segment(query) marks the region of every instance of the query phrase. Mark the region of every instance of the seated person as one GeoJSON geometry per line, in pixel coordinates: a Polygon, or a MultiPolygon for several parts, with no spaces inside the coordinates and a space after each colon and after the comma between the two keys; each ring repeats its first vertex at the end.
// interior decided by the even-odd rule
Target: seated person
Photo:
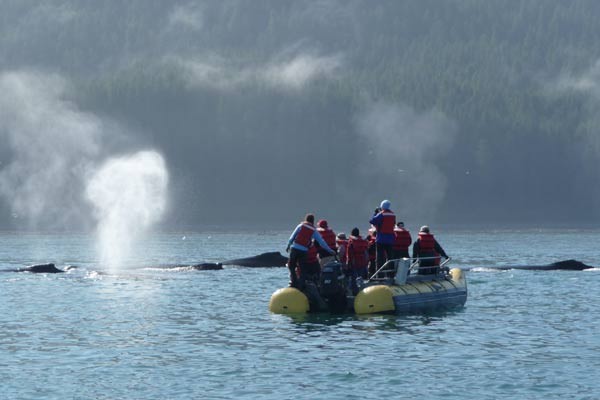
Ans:
{"type": "Polygon", "coordinates": [[[448,257],[444,250],[435,239],[428,226],[422,226],[417,239],[413,245],[413,258],[419,258],[419,269],[418,274],[422,275],[435,274],[439,273],[440,257],[441,256],[448,258],[448,257]]]}

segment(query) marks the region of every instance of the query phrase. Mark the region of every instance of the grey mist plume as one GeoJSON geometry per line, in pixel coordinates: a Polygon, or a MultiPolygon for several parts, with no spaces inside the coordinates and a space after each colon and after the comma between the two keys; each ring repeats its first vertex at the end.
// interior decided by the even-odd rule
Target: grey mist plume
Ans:
{"type": "Polygon", "coordinates": [[[580,74],[564,73],[560,76],[554,85],[551,85],[559,91],[565,91],[570,90],[588,94],[599,100],[600,100],[600,60],[599,60],[587,70],[580,74]]]}
{"type": "Polygon", "coordinates": [[[28,228],[56,228],[81,227],[82,223],[89,222],[87,207],[82,200],[83,182],[100,150],[100,142],[102,134],[102,122],[94,116],[81,111],[64,98],[67,87],[66,83],[61,77],[31,72],[10,72],[0,75],[0,141],[9,149],[10,157],[0,170],[0,194],[11,206],[14,218],[22,219],[28,228]]]}
{"type": "Polygon", "coordinates": [[[94,213],[97,219],[97,247],[102,265],[113,270],[129,263],[135,246],[154,224],[160,221],[166,208],[168,179],[168,172],[163,157],[157,151],[141,151],[136,153],[110,158],[91,176],[86,188],[87,199],[94,207],[94,213]]]}
{"type": "Polygon", "coordinates": [[[191,87],[207,87],[225,91],[237,89],[244,86],[259,85],[278,90],[300,90],[310,83],[320,78],[331,78],[336,76],[342,66],[342,56],[338,54],[330,55],[320,55],[310,52],[304,52],[293,54],[287,51],[274,57],[262,65],[247,65],[231,59],[226,59],[215,55],[203,56],[179,56],[166,58],[166,63],[171,63],[179,67],[183,76],[191,87]]]}
{"type": "Polygon", "coordinates": [[[196,31],[200,31],[204,25],[204,14],[200,4],[196,3],[190,3],[186,4],[176,4],[169,14],[167,28],[172,30],[177,29],[196,31]]]}
{"type": "Polygon", "coordinates": [[[564,73],[554,82],[549,86],[551,94],[560,95],[571,93],[578,93],[586,98],[585,107],[587,114],[587,118],[581,123],[581,128],[585,135],[585,145],[583,150],[583,154],[591,157],[595,164],[600,158],[600,135],[596,128],[600,125],[600,59],[586,70],[579,74],[569,73],[564,73]]]}
{"type": "Polygon", "coordinates": [[[113,156],[102,160],[109,137],[117,134],[114,129],[93,115],[78,110],[75,105],[65,99],[67,88],[66,81],[57,76],[28,72],[13,72],[0,75],[0,138],[8,147],[9,162],[0,171],[0,194],[10,204],[14,217],[24,221],[25,229],[67,229],[78,230],[96,225],[100,258],[103,265],[112,268],[120,266],[127,261],[137,240],[161,219],[166,206],[168,173],[165,163],[160,153],[151,150],[113,156]]]}
{"type": "Polygon", "coordinates": [[[421,218],[431,218],[444,198],[447,188],[447,179],[439,164],[439,157],[447,154],[453,143],[456,132],[456,125],[443,114],[435,111],[420,114],[408,107],[382,103],[370,104],[358,118],[358,131],[368,152],[365,171],[369,174],[373,187],[381,190],[381,196],[389,198],[396,209],[404,215],[421,218]]]}

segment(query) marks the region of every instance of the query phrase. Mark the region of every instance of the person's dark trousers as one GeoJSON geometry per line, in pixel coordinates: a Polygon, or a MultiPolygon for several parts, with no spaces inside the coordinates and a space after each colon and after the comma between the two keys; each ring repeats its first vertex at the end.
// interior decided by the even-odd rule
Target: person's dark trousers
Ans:
{"type": "Polygon", "coordinates": [[[419,260],[419,264],[418,275],[424,275],[437,274],[439,270],[439,266],[436,265],[436,260],[432,258],[436,255],[433,253],[428,253],[424,254],[420,254],[420,257],[427,258],[419,260]]]}
{"type": "Polygon", "coordinates": [[[300,290],[304,290],[307,280],[312,281],[317,285],[319,281],[320,276],[321,268],[318,262],[309,264],[305,262],[307,260],[302,260],[300,263],[299,279],[296,287],[300,289],[300,290]]]}
{"type": "Polygon", "coordinates": [[[293,287],[298,288],[299,284],[297,275],[296,274],[296,267],[302,263],[308,252],[300,250],[295,248],[291,248],[289,255],[288,266],[289,271],[290,275],[290,286],[293,287]]]}
{"type": "Polygon", "coordinates": [[[408,249],[403,249],[405,250],[396,250],[394,257],[395,259],[410,258],[408,249]]]}
{"type": "Polygon", "coordinates": [[[394,253],[392,244],[376,243],[376,255],[377,271],[388,259],[393,259],[394,253]]]}
{"type": "Polygon", "coordinates": [[[368,266],[368,273],[369,277],[373,276],[376,270],[376,260],[370,260],[368,266]]]}

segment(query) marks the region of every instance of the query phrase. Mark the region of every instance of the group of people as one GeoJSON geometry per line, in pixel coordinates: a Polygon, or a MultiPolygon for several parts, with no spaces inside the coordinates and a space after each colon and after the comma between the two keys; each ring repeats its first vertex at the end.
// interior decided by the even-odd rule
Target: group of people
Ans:
{"type": "Polygon", "coordinates": [[[316,227],[314,214],[307,214],[304,220],[294,230],[289,239],[286,251],[289,252],[288,266],[290,274],[290,286],[302,289],[307,279],[315,279],[319,274],[322,267],[338,256],[341,263],[354,291],[356,291],[356,278],[366,279],[372,276],[389,260],[409,257],[409,246],[413,243],[412,258],[419,259],[419,274],[437,274],[439,269],[440,257],[449,258],[444,250],[435,239],[428,226],[422,226],[414,245],[409,231],[405,228],[403,222],[396,222],[396,217],[392,210],[390,201],[384,199],[370,220],[371,228],[365,237],[361,236],[358,228],[353,228],[348,239],[343,232],[336,235],[325,220],[319,220],[316,227]]]}

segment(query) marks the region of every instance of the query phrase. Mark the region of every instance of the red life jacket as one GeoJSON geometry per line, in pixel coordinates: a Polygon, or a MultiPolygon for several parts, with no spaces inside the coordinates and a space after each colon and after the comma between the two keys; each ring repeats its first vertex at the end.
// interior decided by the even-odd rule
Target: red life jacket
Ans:
{"type": "Polygon", "coordinates": [[[378,234],[394,234],[394,229],[396,225],[396,220],[395,215],[392,211],[388,210],[383,210],[381,213],[383,217],[381,224],[377,228],[378,234]]]}
{"type": "Polygon", "coordinates": [[[393,248],[395,251],[402,250],[407,250],[411,243],[412,243],[412,239],[409,231],[402,228],[397,228],[394,230],[395,236],[395,242],[393,248]]]}
{"type": "Polygon", "coordinates": [[[376,259],[376,237],[372,235],[368,235],[366,239],[368,244],[368,249],[369,261],[375,261],[376,259]]]}
{"type": "Polygon", "coordinates": [[[421,232],[418,234],[420,243],[419,246],[419,252],[422,253],[431,253],[435,252],[435,240],[433,235],[429,233],[421,232]]]}
{"type": "Polygon", "coordinates": [[[297,234],[294,240],[294,243],[298,244],[305,247],[309,247],[310,245],[315,228],[311,223],[304,221],[301,225],[300,229],[297,234]]]}
{"type": "Polygon", "coordinates": [[[434,264],[439,266],[440,260],[439,254],[435,251],[435,240],[434,236],[430,233],[420,232],[418,236],[419,236],[419,256],[424,257],[436,257],[434,264]]]}
{"type": "Polygon", "coordinates": [[[369,257],[367,254],[369,243],[364,239],[359,236],[351,236],[348,242],[347,253],[347,257],[348,265],[353,269],[358,269],[363,268],[368,266],[369,261],[369,257]]]}
{"type": "Polygon", "coordinates": [[[314,245],[310,245],[307,252],[305,259],[306,264],[311,264],[318,263],[317,254],[317,249],[314,245]]]}
{"type": "MultiPolygon", "coordinates": [[[[321,227],[317,228],[317,230],[320,234],[329,247],[333,250],[336,250],[336,235],[333,230],[332,230],[328,228],[322,228],[321,227]]],[[[317,243],[316,243],[319,248],[321,246],[317,243]]]]}
{"type": "Polygon", "coordinates": [[[347,261],[347,252],[348,240],[346,239],[337,239],[336,241],[336,245],[339,251],[338,252],[340,258],[340,262],[345,265],[347,261]]]}

